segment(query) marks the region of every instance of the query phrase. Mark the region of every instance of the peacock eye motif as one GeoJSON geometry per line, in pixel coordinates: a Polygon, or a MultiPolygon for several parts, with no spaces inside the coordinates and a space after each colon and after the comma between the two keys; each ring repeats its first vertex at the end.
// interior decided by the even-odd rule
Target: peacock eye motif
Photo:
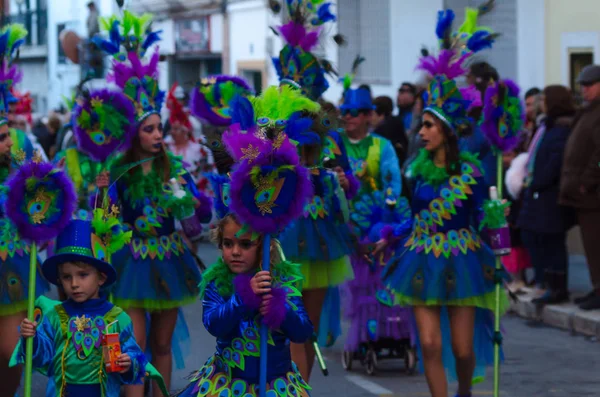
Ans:
{"type": "Polygon", "coordinates": [[[255,186],[256,188],[254,199],[256,205],[263,216],[267,213],[271,214],[273,206],[276,206],[275,202],[279,196],[286,178],[282,178],[271,181],[270,178],[261,178],[255,186]]]}
{"type": "Polygon", "coordinates": [[[262,127],[266,126],[270,123],[270,119],[267,117],[262,117],[257,120],[257,124],[262,127]]]}
{"type": "Polygon", "coordinates": [[[281,128],[286,126],[287,124],[287,120],[283,119],[279,119],[281,120],[277,120],[275,124],[276,124],[277,127],[281,127],[281,128]]]}
{"type": "Polygon", "coordinates": [[[94,143],[98,145],[102,145],[106,143],[107,142],[107,138],[106,134],[102,131],[94,131],[90,133],[90,137],[94,143]]]}
{"type": "Polygon", "coordinates": [[[94,234],[92,234],[91,243],[92,241],[92,251],[95,258],[102,261],[108,262],[108,255],[105,244],[104,243],[100,237],[94,234]]]}
{"type": "Polygon", "coordinates": [[[41,190],[27,203],[27,210],[29,215],[30,221],[35,224],[40,224],[46,217],[51,207],[53,199],[51,195],[41,190]]]}

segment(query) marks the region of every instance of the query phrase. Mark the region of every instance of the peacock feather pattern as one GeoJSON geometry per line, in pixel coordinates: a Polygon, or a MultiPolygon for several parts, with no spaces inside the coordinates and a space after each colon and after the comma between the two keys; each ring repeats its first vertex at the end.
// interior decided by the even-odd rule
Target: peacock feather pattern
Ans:
{"type": "Polygon", "coordinates": [[[480,248],[482,243],[478,233],[468,228],[462,228],[445,232],[438,232],[438,228],[443,227],[445,220],[450,220],[456,213],[456,208],[463,206],[473,193],[471,186],[477,184],[475,178],[481,177],[482,173],[479,167],[473,163],[463,162],[460,174],[451,176],[448,181],[441,185],[440,196],[430,202],[429,207],[420,211],[414,218],[413,231],[410,237],[405,243],[405,247],[418,252],[424,251],[427,255],[431,253],[437,258],[441,256],[448,258],[452,255],[464,254],[469,250],[474,251],[480,248]]]}
{"type": "Polygon", "coordinates": [[[100,348],[101,344],[101,337],[106,328],[104,317],[98,316],[92,318],[86,317],[84,314],[80,316],[71,317],[68,322],[67,335],[67,339],[71,340],[76,351],[79,359],[84,360],[90,356],[94,350],[100,348]]]}

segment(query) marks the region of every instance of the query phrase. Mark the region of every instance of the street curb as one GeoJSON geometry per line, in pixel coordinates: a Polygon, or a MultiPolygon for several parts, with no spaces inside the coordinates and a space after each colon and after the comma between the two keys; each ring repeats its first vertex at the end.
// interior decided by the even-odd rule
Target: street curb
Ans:
{"type": "Polygon", "coordinates": [[[538,312],[536,306],[531,302],[535,297],[532,291],[527,289],[522,290],[526,293],[518,296],[518,301],[511,301],[510,312],[524,318],[542,322],[548,325],[574,333],[596,338],[600,341],[600,310],[590,311],[584,311],[578,308],[578,306],[572,303],[557,305],[547,305],[538,312]]]}

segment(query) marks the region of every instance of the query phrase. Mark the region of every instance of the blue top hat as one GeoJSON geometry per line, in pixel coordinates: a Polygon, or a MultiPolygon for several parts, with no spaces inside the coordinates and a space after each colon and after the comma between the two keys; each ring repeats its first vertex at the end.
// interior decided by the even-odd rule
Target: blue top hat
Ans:
{"type": "Polygon", "coordinates": [[[344,99],[343,103],[340,107],[341,110],[349,109],[366,110],[374,110],[375,106],[373,105],[370,92],[364,88],[360,88],[356,89],[348,89],[344,94],[344,99]]]}
{"type": "Polygon", "coordinates": [[[92,222],[88,220],[74,219],[69,224],[59,235],[56,240],[56,248],[55,255],[51,256],[43,263],[42,270],[44,277],[50,282],[59,286],[58,271],[59,265],[68,262],[84,262],[96,268],[107,277],[104,287],[111,285],[116,281],[116,270],[107,262],[110,262],[110,256],[103,241],[94,231],[92,227],[92,222]]]}

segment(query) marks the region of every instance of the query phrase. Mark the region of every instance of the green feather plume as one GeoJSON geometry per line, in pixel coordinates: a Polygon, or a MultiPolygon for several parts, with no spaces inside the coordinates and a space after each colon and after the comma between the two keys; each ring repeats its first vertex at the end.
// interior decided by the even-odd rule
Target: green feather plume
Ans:
{"type": "Polygon", "coordinates": [[[265,90],[261,96],[250,98],[255,111],[255,118],[267,117],[273,121],[285,119],[289,119],[291,115],[297,112],[304,111],[315,113],[319,111],[320,105],[302,95],[299,90],[288,86],[277,87],[271,86],[265,90]]]}
{"type": "Polygon", "coordinates": [[[119,220],[114,213],[108,213],[104,208],[96,208],[93,212],[92,226],[96,234],[102,239],[106,246],[107,251],[109,254],[113,254],[125,246],[131,239],[132,235],[132,231],[124,232],[119,220]]]}

